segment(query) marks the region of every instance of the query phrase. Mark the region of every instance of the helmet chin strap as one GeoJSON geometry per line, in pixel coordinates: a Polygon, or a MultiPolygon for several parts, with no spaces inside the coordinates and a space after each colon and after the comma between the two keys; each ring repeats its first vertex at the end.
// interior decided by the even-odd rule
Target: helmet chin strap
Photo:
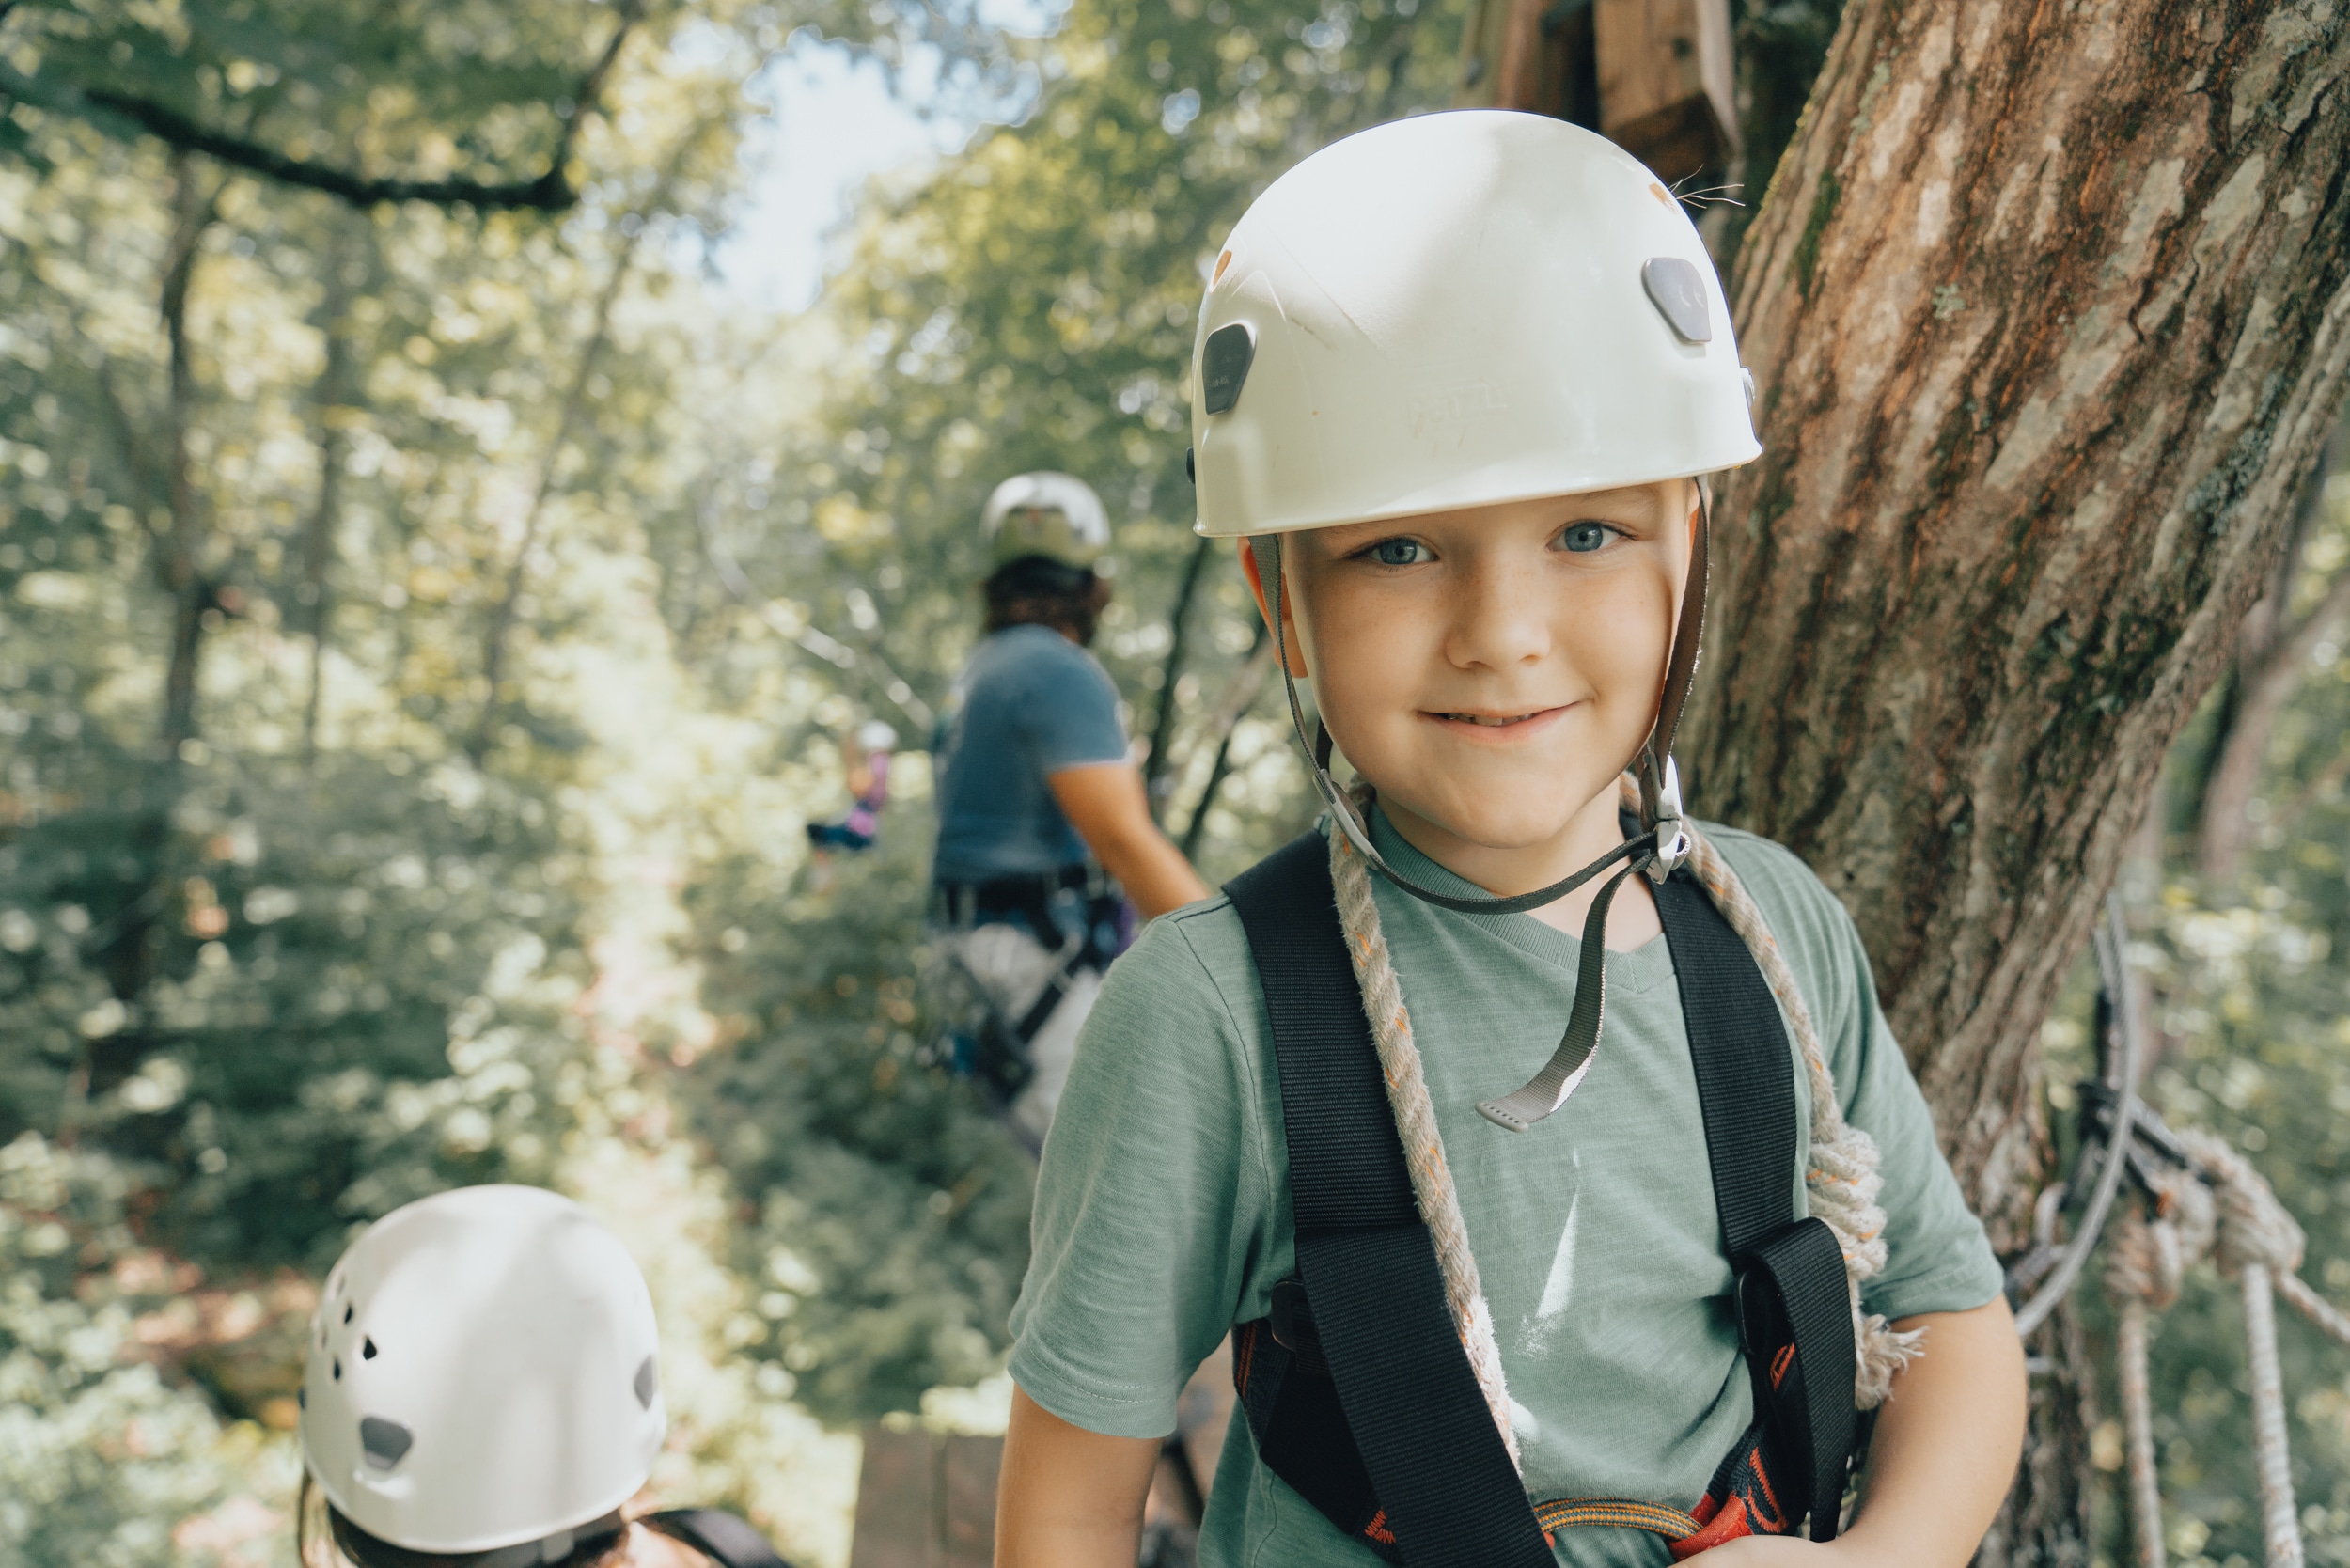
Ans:
{"type": "Polygon", "coordinates": [[[1327,771],[1334,743],[1319,718],[1309,738],[1290,663],[1282,604],[1283,550],[1280,535],[1257,536],[1253,542],[1273,625],[1277,663],[1297,736],[1308,753],[1312,778],[1339,827],[1371,868],[1397,887],[1422,902],[1455,912],[1492,914],[1525,913],[1554,902],[1615,867],[1593,899],[1581,933],[1576,996],[1558,1048],[1531,1080],[1508,1095],[1479,1104],[1480,1113],[1505,1129],[1523,1132],[1561,1106],[1585,1076],[1599,1041],[1605,1011],[1605,933],[1614,895],[1628,875],[1642,870],[1660,885],[1690,854],[1671,745],[1695,676],[1703,620],[1710,527],[1710,489],[1700,479],[1698,524],[1655,723],[1633,763],[1640,793],[1640,832],[1574,873],[1540,889],[1510,897],[1458,897],[1420,886],[1395,870],[1373,846],[1367,822],[1327,771]]]}

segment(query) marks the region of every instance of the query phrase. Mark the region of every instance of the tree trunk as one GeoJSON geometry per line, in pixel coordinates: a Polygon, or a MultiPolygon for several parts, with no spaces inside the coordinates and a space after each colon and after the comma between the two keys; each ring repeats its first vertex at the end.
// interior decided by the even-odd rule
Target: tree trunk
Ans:
{"type": "Polygon", "coordinates": [[[332,612],[331,572],[335,532],[339,524],[342,478],[349,449],[348,425],[354,357],[349,320],[362,247],[371,248],[371,240],[345,225],[327,255],[328,276],[320,312],[325,345],[324,361],[316,387],[320,476],[315,505],[303,535],[296,596],[301,626],[309,643],[309,665],[303,724],[303,750],[306,766],[316,766],[325,654],[332,612]]]}
{"type": "Polygon", "coordinates": [[[1803,129],[1747,243],[1735,292],[1767,455],[1731,477],[1721,507],[1713,649],[1684,752],[1702,808],[1773,832],[1813,860],[1860,919],[1894,1023],[1939,1106],[1957,1166],[2007,1215],[2031,1146],[2027,1056],[2057,980],[2091,923],[2167,747],[2262,588],[2299,482],[2326,432],[2350,356],[2349,20],[2314,21],[2286,6],[2040,9],[1880,4],[1848,8],[1803,129]]]}
{"type": "MultiPolygon", "coordinates": [[[[1732,290],[1766,455],[1729,478],[1718,514],[1711,651],[1681,750],[1695,809],[1778,838],[1812,864],[1857,917],[1888,1011],[1935,1110],[1946,1150],[2001,1247],[2019,1244],[2047,1151],[2037,1105],[2037,1030],[2153,793],[2164,755],[2258,597],[2342,392],[2350,341],[2350,18],[2323,4],[2001,6],[1852,0],[1765,207],[1746,237],[1732,290]]],[[[2029,1507],[1985,1560],[2060,1560],[2071,1552],[2060,1426],[2040,1420],[2029,1507]]]]}
{"type": "Polygon", "coordinates": [[[195,378],[186,321],[187,304],[201,242],[212,215],[212,200],[201,189],[193,160],[181,153],[173,158],[172,226],[158,308],[166,337],[168,370],[164,477],[169,521],[159,568],[171,601],[169,642],[160,737],[163,752],[170,758],[197,734],[196,698],[205,610],[212,608],[211,586],[204,572],[204,518],[192,470],[190,439],[195,400],[195,378]]]}

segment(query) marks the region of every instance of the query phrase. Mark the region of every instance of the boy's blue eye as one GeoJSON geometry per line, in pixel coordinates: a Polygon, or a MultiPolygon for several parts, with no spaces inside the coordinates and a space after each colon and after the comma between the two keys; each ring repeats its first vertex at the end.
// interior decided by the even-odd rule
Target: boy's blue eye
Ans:
{"type": "Polygon", "coordinates": [[[1380,541],[1370,548],[1369,557],[1378,564],[1394,567],[1418,564],[1428,557],[1424,546],[1415,541],[1399,538],[1380,541]]]}
{"type": "Polygon", "coordinates": [[[1570,552],[1587,553],[1598,550],[1606,542],[1610,530],[1604,525],[1591,522],[1583,522],[1569,525],[1560,536],[1562,546],[1570,552]]]}

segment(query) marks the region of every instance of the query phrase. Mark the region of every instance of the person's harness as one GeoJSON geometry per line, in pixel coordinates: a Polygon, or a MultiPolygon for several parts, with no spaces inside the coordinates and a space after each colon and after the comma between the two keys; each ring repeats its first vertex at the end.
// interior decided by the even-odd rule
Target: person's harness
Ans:
{"type": "Polygon", "coordinates": [[[1132,936],[1123,896],[1099,869],[1079,862],[1050,872],[1008,875],[981,881],[941,881],[933,886],[932,915],[933,927],[963,933],[981,925],[1001,922],[1025,929],[1053,955],[1052,969],[1037,995],[1016,1019],[1003,1012],[955,953],[943,954],[948,964],[965,970],[969,992],[982,1016],[969,1034],[968,1058],[950,1061],[953,1070],[979,1080],[1004,1102],[1016,1097],[1033,1073],[1028,1048],[1084,971],[1102,972],[1132,936]],[[1082,902],[1076,921],[1066,920],[1054,905],[1071,894],[1082,902]]]}
{"type": "Polygon", "coordinates": [[[1821,1218],[1796,1218],[1793,1197],[1798,1133],[1789,1040],[1755,958],[1684,867],[1654,887],[1686,1022],[1743,1353],[1754,1386],[1756,1417],[1691,1510],[1610,1497],[1531,1503],[1464,1349],[1429,1229],[1420,1215],[1342,931],[1322,835],[1308,831],[1226,886],[1249,940],[1267,1005],[1283,1102],[1298,1274],[1275,1287],[1270,1315],[1234,1329],[1234,1380],[1261,1460],[1347,1535],[1412,1568],[1553,1568],[1547,1532],[1578,1525],[1629,1526],[1665,1535],[1678,1560],[1737,1535],[1794,1533],[1809,1515],[1813,1541],[1834,1538],[1855,1435],[1855,1339],[1844,1262],[1834,1233],[1821,1218]]]}

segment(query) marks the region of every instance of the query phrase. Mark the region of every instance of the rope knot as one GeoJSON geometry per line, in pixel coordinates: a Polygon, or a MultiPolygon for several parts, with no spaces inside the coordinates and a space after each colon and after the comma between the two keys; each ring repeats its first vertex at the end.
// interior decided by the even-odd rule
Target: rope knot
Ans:
{"type": "Polygon", "coordinates": [[[2218,1211],[2211,1189],[2191,1170],[2170,1170],[2154,1178],[2156,1203],[2151,1215],[2134,1207],[2122,1215],[2112,1233],[2107,1269],[2107,1288],[2121,1299],[2139,1299],[2158,1310],[2175,1302],[2186,1272],[2212,1251],[2218,1211]]]}
{"type": "Polygon", "coordinates": [[[2198,1128],[2179,1134],[2195,1159],[2216,1180],[2217,1217],[2217,1261],[2223,1275],[2235,1278],[2247,1265],[2261,1264],[2279,1277],[2296,1274],[2306,1250],[2306,1235],[2299,1224],[2280,1204],[2267,1183],[2244,1156],[2221,1138],[2198,1128]]]}

